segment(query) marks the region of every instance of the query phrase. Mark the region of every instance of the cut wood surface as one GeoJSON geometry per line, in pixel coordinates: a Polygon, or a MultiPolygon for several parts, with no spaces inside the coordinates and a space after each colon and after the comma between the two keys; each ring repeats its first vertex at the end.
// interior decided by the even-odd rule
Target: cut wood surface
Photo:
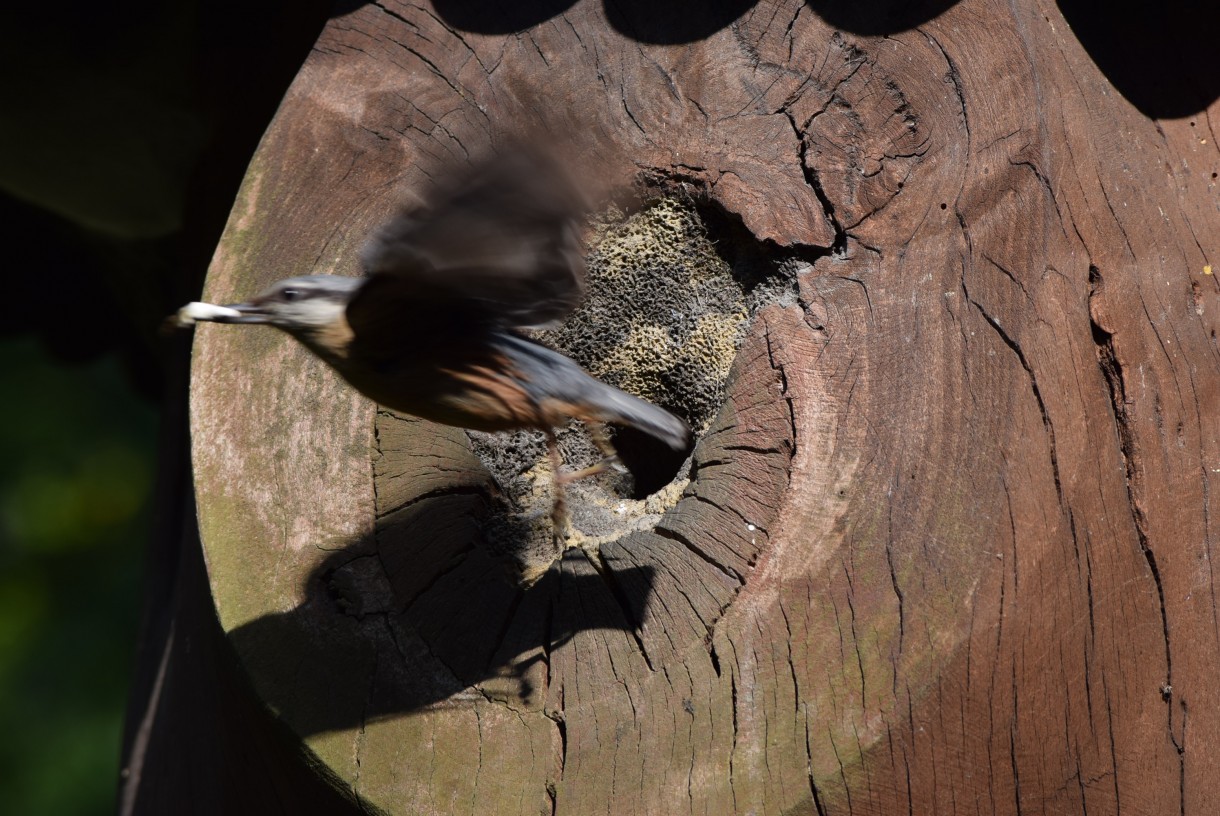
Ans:
{"type": "Polygon", "coordinates": [[[565,133],[593,174],[680,191],[753,235],[760,264],[799,260],[795,295],[754,309],[717,413],[696,443],[686,487],[651,526],[601,543],[599,557],[572,548],[529,588],[511,583],[485,537],[501,493],[464,432],[378,410],[287,337],[270,330],[201,326],[194,351],[191,422],[200,529],[217,615],[255,692],[340,790],[385,813],[1219,813],[1220,627],[1212,549],[1220,533],[1220,353],[1220,286],[1211,271],[1219,231],[1215,105],[1183,119],[1152,120],[1115,91],[1052,4],[967,0],[902,30],[852,34],[805,2],[720,3],[685,15],[636,3],[434,4],[382,1],[331,18],[255,155],[209,275],[205,299],[231,303],[291,274],[355,273],[362,240],[434,171],[527,132],[565,133]]]}

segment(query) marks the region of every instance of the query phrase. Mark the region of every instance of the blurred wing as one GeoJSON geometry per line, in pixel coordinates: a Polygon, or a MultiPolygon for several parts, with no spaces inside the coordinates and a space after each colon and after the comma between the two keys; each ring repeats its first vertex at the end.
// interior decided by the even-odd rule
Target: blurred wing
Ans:
{"type": "Polygon", "coordinates": [[[360,256],[370,280],[348,307],[348,319],[358,331],[385,320],[400,320],[412,314],[431,320],[454,315],[501,327],[541,326],[562,319],[580,303],[584,288],[584,263],[577,230],[582,210],[578,196],[557,167],[522,153],[478,165],[439,187],[425,204],[404,209],[371,238],[360,256]]]}

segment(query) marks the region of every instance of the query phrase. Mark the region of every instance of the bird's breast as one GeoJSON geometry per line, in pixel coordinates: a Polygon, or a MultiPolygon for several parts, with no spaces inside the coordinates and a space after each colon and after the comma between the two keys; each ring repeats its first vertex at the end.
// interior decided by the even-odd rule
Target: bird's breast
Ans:
{"type": "Polygon", "coordinates": [[[538,404],[531,394],[513,362],[492,345],[465,340],[438,346],[364,350],[359,343],[349,343],[347,357],[331,363],[353,387],[383,406],[444,424],[486,431],[499,431],[529,427],[547,427],[538,404]]]}

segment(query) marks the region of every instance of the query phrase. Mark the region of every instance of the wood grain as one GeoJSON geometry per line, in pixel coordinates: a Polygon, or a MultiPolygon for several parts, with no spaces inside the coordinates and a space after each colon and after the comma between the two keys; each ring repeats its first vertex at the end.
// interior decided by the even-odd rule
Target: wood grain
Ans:
{"type": "Polygon", "coordinates": [[[290,273],[356,273],[355,249],[402,195],[444,164],[526,130],[567,134],[594,171],[626,183],[642,172],[679,181],[733,215],[773,251],[807,259],[796,300],[755,313],[717,419],[695,448],[691,487],[655,528],[603,546],[600,566],[573,550],[528,591],[511,585],[479,539],[496,492],[459,432],[378,413],[282,336],[222,327],[201,328],[195,352],[192,423],[201,533],[219,618],[256,690],[338,785],[388,813],[1210,813],[1220,811],[1213,746],[1220,737],[1220,627],[1212,553],[1220,522],[1209,501],[1220,488],[1220,288],[1210,271],[1217,231],[1215,105],[1188,119],[1153,121],[1124,101],[1088,57],[1053,3],[960,2],[920,25],[870,36],[835,29],[805,2],[759,2],[704,38],[675,45],[669,17],[628,26],[637,4],[561,3],[523,30],[468,30],[466,5],[385,2],[333,17],[305,64],[257,153],[210,273],[207,298],[226,303],[290,273]]]}

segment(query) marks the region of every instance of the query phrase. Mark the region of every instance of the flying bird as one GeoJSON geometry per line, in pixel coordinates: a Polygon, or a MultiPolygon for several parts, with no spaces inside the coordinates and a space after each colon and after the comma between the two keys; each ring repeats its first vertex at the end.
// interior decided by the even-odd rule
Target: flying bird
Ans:
{"type": "Polygon", "coordinates": [[[565,517],[562,484],[599,472],[615,460],[614,452],[600,432],[601,422],[635,427],[679,451],[690,446],[690,427],[668,411],[595,379],[569,358],[521,332],[554,325],[578,307],[585,289],[585,269],[579,234],[583,211],[579,195],[558,166],[524,152],[492,159],[452,174],[423,201],[408,205],[372,235],[360,255],[365,276],[311,275],[281,280],[247,302],[223,306],[192,302],[170,319],[181,327],[199,321],[270,325],[291,335],[332,367],[355,389],[385,407],[448,425],[482,431],[538,430],[545,433],[554,475],[554,523],[557,537],[565,517]],[[590,424],[590,432],[607,458],[591,468],[563,474],[554,430],[570,416],[590,424]]]}

